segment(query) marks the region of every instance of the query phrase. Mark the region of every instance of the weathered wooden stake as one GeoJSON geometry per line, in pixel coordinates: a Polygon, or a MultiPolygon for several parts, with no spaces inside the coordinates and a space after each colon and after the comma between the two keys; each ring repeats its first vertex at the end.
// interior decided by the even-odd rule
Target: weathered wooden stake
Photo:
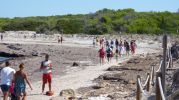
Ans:
{"type": "Polygon", "coordinates": [[[149,76],[149,79],[147,83],[147,89],[146,89],[149,93],[150,87],[150,80],[151,78],[150,73],[147,73],[147,76],[149,76]]]}
{"type": "MultiPolygon", "coordinates": [[[[173,67],[173,58],[172,58],[172,55],[170,50],[170,66],[173,67]]],[[[170,49],[171,50],[171,49],[170,49]]]]}
{"type": "Polygon", "coordinates": [[[165,79],[166,67],[167,63],[166,65],[167,59],[167,36],[166,33],[163,37],[163,62],[161,70],[162,74],[162,76],[161,80],[164,96],[165,94],[165,79]]]}
{"type": "Polygon", "coordinates": [[[160,88],[159,87],[158,77],[161,77],[162,79],[162,73],[161,72],[157,72],[156,75],[156,83],[155,81],[156,87],[156,100],[161,100],[160,88]]]}
{"type": "Polygon", "coordinates": [[[152,66],[152,84],[154,87],[154,66],[152,66]]]}
{"type": "Polygon", "coordinates": [[[137,88],[136,95],[136,100],[141,100],[141,92],[140,87],[138,82],[138,78],[140,78],[139,74],[138,76],[137,74],[137,82],[136,80],[137,84],[137,88]]]}

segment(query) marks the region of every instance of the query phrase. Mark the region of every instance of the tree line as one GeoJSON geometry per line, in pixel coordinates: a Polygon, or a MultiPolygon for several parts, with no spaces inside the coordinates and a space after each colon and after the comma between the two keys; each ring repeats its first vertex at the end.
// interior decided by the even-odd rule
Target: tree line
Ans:
{"type": "Polygon", "coordinates": [[[85,34],[108,34],[117,33],[138,34],[161,34],[165,32],[173,34],[179,34],[179,13],[169,12],[168,11],[162,12],[137,12],[133,9],[123,9],[115,10],[107,9],[105,8],[94,13],[84,14],[70,15],[72,14],[65,15],[47,16],[25,17],[4,18],[0,18],[0,30],[1,32],[6,31],[20,31],[24,30],[35,31],[38,33],[51,34],[55,33],[74,34],[80,33],[85,34]]]}

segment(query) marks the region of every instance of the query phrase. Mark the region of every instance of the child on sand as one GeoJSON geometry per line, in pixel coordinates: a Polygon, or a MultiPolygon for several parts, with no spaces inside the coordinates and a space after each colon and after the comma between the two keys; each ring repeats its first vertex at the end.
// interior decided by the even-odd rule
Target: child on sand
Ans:
{"type": "Polygon", "coordinates": [[[25,80],[31,89],[32,91],[32,87],[27,77],[27,75],[24,71],[24,64],[23,63],[19,65],[19,68],[20,70],[16,72],[14,76],[15,88],[15,92],[18,99],[19,100],[21,100],[21,96],[22,98],[22,100],[27,100],[26,99],[26,94],[27,96],[26,91],[26,85],[25,80]]]}

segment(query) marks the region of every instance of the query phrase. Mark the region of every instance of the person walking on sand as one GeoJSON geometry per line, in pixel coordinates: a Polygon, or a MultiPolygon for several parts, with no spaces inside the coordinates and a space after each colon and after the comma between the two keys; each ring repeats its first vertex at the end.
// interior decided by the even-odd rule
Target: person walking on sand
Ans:
{"type": "Polygon", "coordinates": [[[100,42],[100,47],[104,46],[103,45],[103,39],[100,39],[99,44],[100,42]]]}
{"type": "Polygon", "coordinates": [[[115,53],[116,62],[118,62],[119,51],[118,48],[116,48],[115,53]]]}
{"type": "Polygon", "coordinates": [[[95,41],[95,36],[93,39],[93,46],[94,48],[96,44],[95,41]]]}
{"type": "Polygon", "coordinates": [[[109,46],[109,42],[110,41],[106,40],[106,48],[110,47],[109,46]]]}
{"type": "Polygon", "coordinates": [[[110,62],[111,64],[111,60],[113,56],[113,52],[111,47],[107,47],[106,53],[107,57],[108,63],[110,62]]]}
{"type": "Polygon", "coordinates": [[[26,89],[26,83],[24,82],[28,82],[27,83],[31,89],[32,90],[33,90],[31,85],[27,77],[27,75],[24,71],[24,65],[22,62],[19,66],[19,71],[16,72],[14,76],[14,80],[15,86],[14,85],[15,90],[15,94],[16,94],[18,100],[21,100],[21,96],[22,98],[22,100],[27,100],[26,99],[26,94],[27,96],[26,89]]]}
{"type": "Polygon", "coordinates": [[[96,43],[95,41],[96,45],[98,45],[99,39],[100,38],[96,37],[96,43]]]}
{"type": "Polygon", "coordinates": [[[135,51],[137,46],[134,39],[133,41],[132,39],[131,44],[131,53],[134,54],[135,54],[135,51]]]}
{"type": "Polygon", "coordinates": [[[102,47],[99,51],[100,63],[100,65],[103,65],[104,64],[105,52],[104,48],[102,47]]]}
{"type": "Polygon", "coordinates": [[[115,45],[117,49],[118,48],[119,42],[117,38],[115,41],[115,45]]]}
{"type": "Polygon", "coordinates": [[[42,61],[40,69],[43,73],[42,80],[43,78],[42,89],[42,95],[44,92],[46,82],[47,84],[48,82],[49,88],[49,92],[53,91],[51,90],[52,76],[52,63],[49,59],[49,55],[47,53],[45,56],[45,61],[42,61]]]}
{"type": "Polygon", "coordinates": [[[3,93],[3,100],[8,100],[9,93],[10,87],[12,83],[13,77],[15,73],[15,70],[9,66],[11,65],[9,61],[8,61],[4,64],[7,66],[3,68],[0,73],[0,80],[1,78],[0,82],[0,86],[3,93]]]}
{"type": "Polygon", "coordinates": [[[130,46],[128,42],[126,41],[125,47],[126,51],[126,55],[129,56],[130,46]]]}
{"type": "Polygon", "coordinates": [[[58,38],[58,43],[62,42],[61,41],[59,35],[58,38]]]}
{"type": "Polygon", "coordinates": [[[1,42],[3,39],[3,34],[1,34],[1,42]]]}
{"type": "Polygon", "coordinates": [[[119,53],[119,57],[122,57],[123,47],[122,48],[123,44],[121,40],[118,47],[119,53]]]}
{"type": "Polygon", "coordinates": [[[114,43],[113,39],[112,38],[110,44],[113,48],[114,43]]]}
{"type": "Polygon", "coordinates": [[[63,41],[63,39],[62,35],[60,39],[61,41],[61,45],[63,41]]]}

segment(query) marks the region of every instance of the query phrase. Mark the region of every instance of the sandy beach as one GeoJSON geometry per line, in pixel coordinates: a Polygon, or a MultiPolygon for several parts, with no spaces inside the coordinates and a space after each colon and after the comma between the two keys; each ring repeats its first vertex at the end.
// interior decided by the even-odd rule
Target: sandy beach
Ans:
{"type": "MultiPolygon", "coordinates": [[[[63,44],[57,43],[55,39],[49,39],[45,40],[39,39],[34,40],[29,38],[30,39],[5,38],[5,40],[1,42],[0,47],[1,51],[8,53],[13,53],[22,55],[25,57],[20,57],[14,60],[13,61],[13,68],[18,69],[18,65],[22,62],[25,63],[25,69],[28,74],[34,90],[27,89],[28,93],[27,100],[48,100],[59,95],[60,91],[64,89],[73,89],[76,93],[76,97],[83,97],[84,93],[80,93],[80,88],[93,86],[98,83],[93,81],[101,75],[103,75],[108,72],[106,70],[112,66],[122,64],[133,58],[138,57],[146,57],[146,55],[159,52],[161,51],[161,45],[162,44],[150,37],[143,37],[137,40],[137,51],[135,55],[125,56],[121,57],[117,63],[114,59],[111,63],[107,63],[101,66],[99,63],[98,52],[99,47],[92,47],[92,39],[88,37],[89,38],[79,38],[65,37],[65,40],[63,44]],[[40,63],[44,58],[45,53],[49,54],[53,64],[53,90],[55,94],[52,97],[44,95],[41,95],[41,83],[42,85],[41,77],[42,73],[39,71],[40,63]],[[73,62],[77,62],[80,66],[72,66],[73,62]]],[[[95,97],[88,97],[88,99],[93,100],[108,100],[103,93],[104,98],[99,95],[95,97]],[[102,97],[104,99],[98,99],[102,97]]],[[[126,90],[126,95],[128,92],[126,90]]]]}

